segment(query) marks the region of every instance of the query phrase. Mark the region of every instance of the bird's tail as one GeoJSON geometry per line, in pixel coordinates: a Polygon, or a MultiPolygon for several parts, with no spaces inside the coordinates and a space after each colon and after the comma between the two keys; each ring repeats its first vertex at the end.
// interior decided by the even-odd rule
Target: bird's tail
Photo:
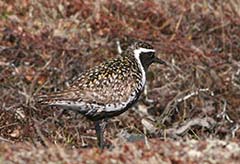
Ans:
{"type": "Polygon", "coordinates": [[[61,97],[60,93],[59,95],[55,93],[56,94],[50,94],[40,95],[36,96],[36,97],[35,99],[38,104],[45,105],[49,105],[54,104],[54,102],[58,101],[61,97]]]}
{"type": "Polygon", "coordinates": [[[50,99],[47,95],[39,95],[35,97],[36,103],[39,104],[44,105],[48,105],[49,104],[51,100],[50,99]]]}

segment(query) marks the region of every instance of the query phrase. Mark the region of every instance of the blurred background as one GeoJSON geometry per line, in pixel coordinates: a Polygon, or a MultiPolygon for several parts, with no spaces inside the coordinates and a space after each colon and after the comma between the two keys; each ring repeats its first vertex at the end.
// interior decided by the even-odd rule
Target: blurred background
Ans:
{"type": "Polygon", "coordinates": [[[239,146],[240,132],[239,125],[240,119],[240,0],[202,0],[198,1],[174,0],[165,1],[161,0],[130,0],[91,0],[87,1],[75,0],[2,0],[0,4],[0,146],[0,161],[23,162],[29,161],[33,163],[40,161],[48,163],[49,161],[58,162],[63,159],[63,163],[75,163],[91,160],[97,163],[117,161],[122,162],[141,162],[154,158],[152,163],[162,161],[168,163],[179,161],[199,162],[211,157],[215,160],[230,160],[236,161],[240,159],[240,150],[239,146]],[[112,151],[105,151],[102,155],[96,147],[96,141],[93,123],[81,116],[71,112],[67,112],[61,115],[61,109],[38,106],[35,102],[35,95],[44,94],[59,90],[67,86],[70,80],[87,69],[120,55],[117,50],[117,42],[124,49],[128,40],[133,38],[146,41],[152,44],[157,51],[157,56],[168,63],[169,67],[154,65],[149,69],[147,86],[144,93],[136,105],[120,116],[110,120],[106,134],[107,142],[115,146],[112,151]],[[194,147],[199,154],[198,157],[187,153],[194,147]],[[231,142],[229,148],[221,149],[227,142],[231,142]],[[227,157],[220,153],[233,153],[227,157]],[[214,145],[204,152],[199,150],[206,149],[212,144],[214,145]],[[135,154],[141,150],[140,156],[135,154]]]}

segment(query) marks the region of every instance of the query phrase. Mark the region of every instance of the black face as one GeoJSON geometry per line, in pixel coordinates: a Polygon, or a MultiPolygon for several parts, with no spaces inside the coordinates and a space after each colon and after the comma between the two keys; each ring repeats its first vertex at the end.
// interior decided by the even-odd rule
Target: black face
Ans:
{"type": "Polygon", "coordinates": [[[149,44],[149,43],[137,40],[136,39],[133,43],[128,46],[128,47],[122,54],[123,56],[127,55],[126,56],[134,57],[136,59],[140,59],[140,61],[143,66],[145,70],[147,70],[149,66],[153,63],[166,64],[165,62],[160,59],[158,59],[155,55],[155,51],[152,45],[149,44]]]}
{"type": "Polygon", "coordinates": [[[149,66],[153,63],[166,64],[165,62],[155,56],[155,52],[142,52],[140,53],[140,57],[141,63],[142,63],[145,70],[147,70],[149,66]]]}

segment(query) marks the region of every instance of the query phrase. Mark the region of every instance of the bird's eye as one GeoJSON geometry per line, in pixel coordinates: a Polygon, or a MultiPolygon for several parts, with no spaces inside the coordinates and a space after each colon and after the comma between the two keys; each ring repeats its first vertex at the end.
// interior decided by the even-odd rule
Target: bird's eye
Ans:
{"type": "Polygon", "coordinates": [[[149,54],[151,58],[154,58],[155,56],[154,52],[152,52],[149,54]]]}

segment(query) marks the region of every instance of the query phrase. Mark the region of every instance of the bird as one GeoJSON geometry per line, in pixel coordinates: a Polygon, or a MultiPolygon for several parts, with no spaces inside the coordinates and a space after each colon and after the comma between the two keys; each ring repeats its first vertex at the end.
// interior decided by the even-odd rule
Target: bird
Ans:
{"type": "Polygon", "coordinates": [[[54,93],[38,96],[38,103],[43,105],[54,106],[67,110],[74,111],[83,115],[88,119],[94,121],[98,145],[100,149],[103,149],[105,145],[104,140],[104,133],[108,120],[123,113],[136,103],[144,89],[146,81],[146,74],[149,67],[152,63],[165,64],[166,66],[166,62],[156,56],[156,51],[150,43],[140,40],[133,40],[125,50],[121,52],[121,55],[113,59],[111,59],[91,68],[80,74],[64,89],[54,93]]]}

